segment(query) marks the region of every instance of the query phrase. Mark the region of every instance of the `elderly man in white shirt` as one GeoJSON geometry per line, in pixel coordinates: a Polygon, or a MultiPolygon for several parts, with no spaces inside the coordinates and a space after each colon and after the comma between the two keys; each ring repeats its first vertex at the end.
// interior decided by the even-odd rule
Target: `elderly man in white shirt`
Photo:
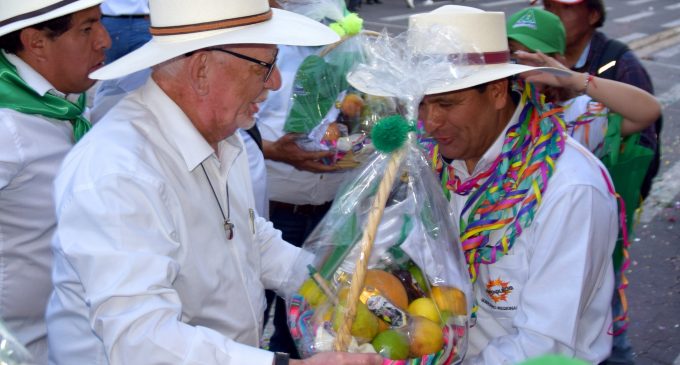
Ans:
{"type": "MultiPolygon", "coordinates": [[[[110,79],[153,66],[152,76],[143,86],[123,98],[68,155],[55,184],[58,227],[53,244],[55,259],[54,286],[46,315],[50,340],[50,362],[57,364],[288,364],[287,356],[258,349],[264,305],[264,288],[286,291],[283,285],[301,251],[282,240],[279,232],[254,212],[255,204],[244,144],[236,129],[249,127],[258,103],[281,84],[275,64],[278,43],[318,45],[337,41],[338,37],[327,27],[292,13],[270,8],[266,0],[204,0],[199,8],[183,0],[151,0],[152,41],[93,74],[93,78],[110,79]]],[[[381,358],[376,354],[323,353],[295,364],[381,364],[381,358]]]]}
{"type": "Polygon", "coordinates": [[[89,128],[83,93],[95,82],[88,77],[89,73],[102,65],[105,49],[110,46],[110,40],[100,21],[99,0],[82,0],[68,3],[54,0],[27,1],[5,0],[0,8],[0,116],[0,273],[0,315],[14,334],[31,352],[37,365],[47,363],[47,331],[44,319],[45,308],[52,288],[51,281],[52,257],[50,243],[56,224],[53,201],[53,180],[64,157],[74,144],[89,128]]]}
{"type": "MultiPolygon", "coordinates": [[[[595,156],[565,133],[560,123],[545,106],[531,84],[512,80],[512,76],[528,72],[547,72],[585,85],[581,92],[588,92],[588,75],[566,73],[557,69],[510,64],[503,13],[484,11],[469,7],[447,5],[430,12],[410,16],[409,29],[414,32],[410,44],[416,54],[459,62],[444,68],[422,68],[401,83],[412,82],[423,87],[419,115],[427,133],[437,142],[432,151],[455,218],[450,222],[458,229],[473,285],[476,309],[469,333],[469,345],[464,364],[514,364],[545,354],[560,354],[597,364],[608,357],[612,339],[608,332],[612,322],[610,304],[614,283],[612,255],[617,235],[618,220],[616,200],[608,173],[595,156]],[[419,34],[434,30],[445,40],[419,34]],[[455,35],[452,42],[446,35],[455,35]]],[[[348,75],[348,81],[363,92],[381,93],[379,86],[366,83],[359,73],[348,75]]]]}

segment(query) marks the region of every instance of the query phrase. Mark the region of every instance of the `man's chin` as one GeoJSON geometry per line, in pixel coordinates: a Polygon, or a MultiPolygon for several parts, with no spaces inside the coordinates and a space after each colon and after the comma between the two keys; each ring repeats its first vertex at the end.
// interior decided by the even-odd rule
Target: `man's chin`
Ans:
{"type": "Polygon", "coordinates": [[[256,123],[256,119],[252,116],[248,117],[239,118],[238,123],[238,127],[245,130],[251,129],[256,123]]]}

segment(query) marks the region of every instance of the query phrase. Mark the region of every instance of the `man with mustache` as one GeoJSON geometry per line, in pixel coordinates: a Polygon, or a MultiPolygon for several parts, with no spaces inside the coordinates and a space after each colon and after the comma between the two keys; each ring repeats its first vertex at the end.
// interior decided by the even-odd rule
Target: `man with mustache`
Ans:
{"type": "Polygon", "coordinates": [[[105,51],[112,43],[100,20],[99,0],[58,1],[54,0],[5,0],[0,7],[0,270],[0,314],[10,329],[32,354],[36,364],[45,364],[47,360],[47,331],[44,319],[45,308],[52,288],[51,281],[52,257],[50,243],[56,224],[53,201],[53,180],[65,155],[89,128],[88,114],[85,107],[85,91],[96,82],[87,75],[103,65],[105,51]]]}

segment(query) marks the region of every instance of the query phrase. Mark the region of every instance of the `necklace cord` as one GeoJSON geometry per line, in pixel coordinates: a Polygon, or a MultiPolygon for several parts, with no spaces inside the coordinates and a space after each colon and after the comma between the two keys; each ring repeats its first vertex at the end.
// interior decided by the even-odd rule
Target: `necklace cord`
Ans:
{"type": "Polygon", "coordinates": [[[212,184],[205,168],[202,162],[200,164],[206,178],[217,203],[221,214],[225,222],[229,222],[230,215],[229,198],[229,193],[228,184],[226,188],[227,208],[227,214],[225,217],[224,211],[214,188],[212,184]]]}

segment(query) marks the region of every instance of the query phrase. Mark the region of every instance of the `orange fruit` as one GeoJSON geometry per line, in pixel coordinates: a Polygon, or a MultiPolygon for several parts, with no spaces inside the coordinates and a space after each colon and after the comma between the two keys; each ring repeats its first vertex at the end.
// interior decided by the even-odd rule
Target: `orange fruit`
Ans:
{"type": "Polygon", "coordinates": [[[467,315],[467,304],[465,294],[457,288],[441,286],[434,286],[431,291],[431,296],[437,305],[440,311],[448,311],[455,315],[467,315]]]}

